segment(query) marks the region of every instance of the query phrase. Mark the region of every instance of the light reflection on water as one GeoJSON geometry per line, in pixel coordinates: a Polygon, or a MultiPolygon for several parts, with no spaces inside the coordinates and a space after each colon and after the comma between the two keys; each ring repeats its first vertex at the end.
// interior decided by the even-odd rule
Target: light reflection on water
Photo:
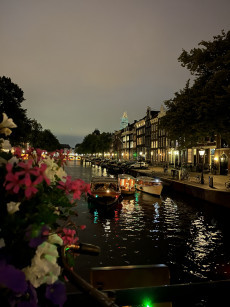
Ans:
{"type": "MultiPolygon", "coordinates": [[[[105,215],[95,209],[88,208],[87,200],[83,199],[78,203],[77,210],[79,215],[76,220],[76,224],[85,224],[87,228],[79,233],[80,241],[94,244],[101,247],[101,253],[98,257],[79,256],[79,268],[84,276],[88,268],[98,266],[106,266],[136,264],[146,264],[163,263],[169,266],[172,283],[188,282],[209,279],[225,279],[230,277],[229,270],[230,246],[229,228],[228,221],[225,217],[225,212],[220,208],[214,208],[209,205],[177,195],[164,194],[160,199],[140,192],[136,192],[133,196],[125,197],[120,205],[109,215],[105,215]]],[[[65,169],[72,177],[81,178],[89,183],[92,175],[106,175],[106,172],[99,167],[83,166],[74,162],[65,169]]]]}

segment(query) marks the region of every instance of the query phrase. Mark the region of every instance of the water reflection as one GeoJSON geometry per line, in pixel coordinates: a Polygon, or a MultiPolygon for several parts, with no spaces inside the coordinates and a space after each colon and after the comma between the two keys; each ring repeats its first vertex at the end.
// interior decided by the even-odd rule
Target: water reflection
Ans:
{"type": "MultiPolygon", "coordinates": [[[[222,208],[214,208],[210,205],[205,205],[205,203],[168,193],[159,198],[137,191],[135,194],[124,198],[120,205],[113,210],[112,214],[105,214],[88,206],[88,202],[83,199],[79,202],[77,209],[79,216],[76,223],[86,225],[86,230],[79,234],[81,241],[101,246],[102,253],[95,259],[85,257],[81,259],[81,267],[118,265],[135,264],[146,264],[163,263],[169,266],[172,283],[197,281],[207,279],[218,279],[229,277],[230,269],[229,261],[230,257],[230,226],[222,208]]],[[[66,168],[67,172],[75,178],[81,178],[89,183],[91,177],[97,175],[107,175],[105,169],[88,165],[83,166],[77,162],[66,168]]]]}
{"type": "Polygon", "coordinates": [[[204,216],[199,216],[193,220],[191,224],[190,231],[191,235],[187,243],[190,248],[185,256],[187,260],[193,264],[194,269],[189,272],[193,274],[198,277],[204,278],[208,277],[206,273],[212,269],[213,263],[213,256],[215,256],[215,251],[219,249],[223,246],[223,237],[222,232],[213,225],[208,224],[205,220],[204,216]]]}

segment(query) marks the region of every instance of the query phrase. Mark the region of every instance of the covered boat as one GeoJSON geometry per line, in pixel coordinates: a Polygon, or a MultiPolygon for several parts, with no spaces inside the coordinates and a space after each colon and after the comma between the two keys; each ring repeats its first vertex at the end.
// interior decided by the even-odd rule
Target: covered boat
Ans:
{"type": "Polygon", "coordinates": [[[103,208],[108,208],[116,204],[120,199],[121,201],[121,192],[118,183],[118,179],[110,177],[107,177],[100,176],[96,177],[91,178],[91,194],[88,193],[88,201],[97,205],[98,205],[103,208]]]}
{"type": "Polygon", "coordinates": [[[162,181],[159,179],[146,176],[140,176],[136,178],[136,189],[141,191],[147,193],[154,195],[160,196],[162,191],[163,187],[162,181]]]}
{"type": "Polygon", "coordinates": [[[127,174],[119,174],[118,177],[118,183],[122,194],[126,195],[130,195],[134,194],[136,189],[135,188],[135,183],[136,179],[132,176],[127,174]]]}

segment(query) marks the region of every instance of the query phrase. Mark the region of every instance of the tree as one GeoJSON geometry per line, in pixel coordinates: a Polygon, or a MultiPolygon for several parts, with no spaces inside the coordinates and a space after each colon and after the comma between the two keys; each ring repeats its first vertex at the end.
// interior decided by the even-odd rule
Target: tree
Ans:
{"type": "Polygon", "coordinates": [[[182,66],[188,68],[194,77],[194,82],[190,88],[189,80],[184,89],[179,92],[175,93],[175,97],[165,102],[167,109],[166,116],[161,121],[161,127],[166,129],[171,140],[179,140],[181,146],[192,146],[198,141],[200,137],[211,136],[216,134],[220,134],[224,138],[230,143],[230,133],[229,129],[230,123],[230,37],[230,31],[226,33],[223,30],[221,35],[215,36],[212,42],[203,41],[199,44],[200,48],[195,48],[188,52],[184,50],[178,59],[182,66]]]}
{"type": "Polygon", "coordinates": [[[52,133],[49,129],[45,129],[45,130],[41,132],[41,148],[44,149],[49,152],[54,151],[58,149],[60,149],[60,144],[57,138],[52,133]]]}
{"type": "Polygon", "coordinates": [[[41,124],[39,123],[34,119],[30,121],[31,129],[31,131],[29,137],[29,142],[31,147],[37,148],[41,148],[42,146],[42,131],[43,129],[41,124]]]}
{"type": "Polygon", "coordinates": [[[81,144],[77,144],[75,148],[75,152],[85,154],[90,153],[88,154],[93,154],[101,152],[103,153],[109,150],[110,147],[112,142],[112,138],[111,133],[107,133],[103,132],[101,135],[98,129],[95,129],[95,131],[93,133],[86,136],[81,144]]]}
{"type": "Polygon", "coordinates": [[[111,133],[107,133],[103,132],[104,133],[100,134],[98,141],[98,145],[99,151],[103,153],[104,155],[104,152],[108,152],[111,146],[112,141],[112,137],[111,133]]]}
{"type": "MultiPolygon", "coordinates": [[[[92,133],[92,134],[87,135],[84,139],[81,145],[80,146],[80,152],[78,153],[82,153],[84,154],[88,153],[93,154],[98,152],[98,140],[99,136],[95,134],[92,133]]],[[[79,150],[79,147],[78,148],[79,150]]]]}
{"type": "Polygon", "coordinates": [[[12,83],[10,78],[4,76],[0,78],[0,114],[5,113],[8,117],[12,118],[14,122],[17,125],[17,129],[14,129],[9,137],[9,139],[12,145],[20,145],[28,141],[28,135],[30,131],[31,125],[30,127],[30,122],[26,114],[27,110],[22,108],[21,104],[25,100],[23,96],[24,94],[22,90],[16,84],[12,83]]]}
{"type": "Polygon", "coordinates": [[[95,135],[100,135],[100,133],[99,129],[96,128],[92,134],[95,135]]]}

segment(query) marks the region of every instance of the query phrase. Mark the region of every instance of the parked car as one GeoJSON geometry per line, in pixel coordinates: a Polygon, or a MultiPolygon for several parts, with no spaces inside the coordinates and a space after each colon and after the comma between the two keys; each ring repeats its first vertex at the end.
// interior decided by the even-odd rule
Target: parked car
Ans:
{"type": "Polygon", "coordinates": [[[148,165],[149,167],[148,163],[144,162],[135,162],[135,163],[130,165],[129,168],[132,169],[148,169],[148,165]]]}

